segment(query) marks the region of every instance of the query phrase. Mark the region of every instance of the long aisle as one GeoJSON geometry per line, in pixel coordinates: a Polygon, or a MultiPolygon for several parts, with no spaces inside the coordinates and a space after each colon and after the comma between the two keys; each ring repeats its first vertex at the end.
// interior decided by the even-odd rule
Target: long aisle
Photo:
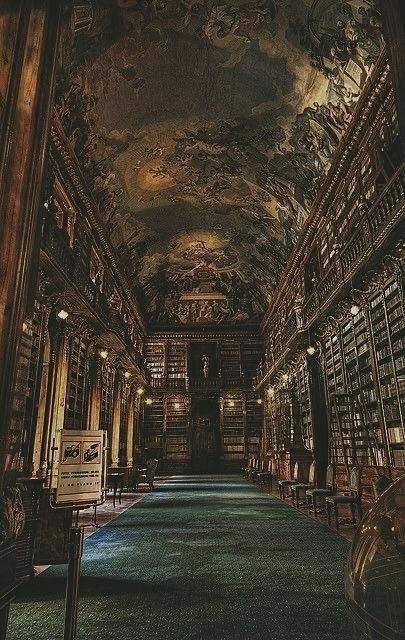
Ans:
{"type": "MultiPolygon", "coordinates": [[[[341,640],[348,637],[346,630],[343,575],[349,544],[323,526],[237,477],[227,476],[184,476],[171,479],[98,531],[86,541],[82,569],[78,640],[133,640],[137,638],[163,640],[253,640],[267,638],[274,640],[341,640]]],[[[11,609],[8,640],[57,640],[63,637],[64,568],[53,567],[27,585],[11,609]]]]}

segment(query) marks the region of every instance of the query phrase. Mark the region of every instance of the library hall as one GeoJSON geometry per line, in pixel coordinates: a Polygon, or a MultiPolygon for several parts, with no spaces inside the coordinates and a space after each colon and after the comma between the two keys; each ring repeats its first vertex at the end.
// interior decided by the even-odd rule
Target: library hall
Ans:
{"type": "Polygon", "coordinates": [[[405,640],[405,0],[0,0],[0,640],[405,640]]]}

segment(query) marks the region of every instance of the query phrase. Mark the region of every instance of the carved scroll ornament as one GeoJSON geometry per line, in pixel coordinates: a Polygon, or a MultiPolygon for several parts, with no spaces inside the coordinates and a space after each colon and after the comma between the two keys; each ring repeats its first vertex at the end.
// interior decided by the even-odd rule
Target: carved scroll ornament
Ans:
{"type": "Polygon", "coordinates": [[[3,495],[0,499],[0,545],[5,544],[14,540],[21,534],[25,523],[25,513],[23,505],[22,496],[20,488],[16,486],[9,486],[4,489],[3,495]]]}

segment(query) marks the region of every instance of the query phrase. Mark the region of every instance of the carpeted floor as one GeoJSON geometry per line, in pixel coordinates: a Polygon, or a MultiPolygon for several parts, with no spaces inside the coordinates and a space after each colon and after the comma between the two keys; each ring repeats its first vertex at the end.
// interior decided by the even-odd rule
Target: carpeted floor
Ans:
{"type": "MultiPolygon", "coordinates": [[[[82,569],[78,640],[132,639],[161,640],[300,640],[347,640],[343,587],[343,575],[349,544],[326,528],[235,476],[174,477],[116,518],[86,541],[82,569]]],[[[63,636],[64,567],[52,567],[25,587],[12,607],[7,640],[60,640],[63,636]]]]}

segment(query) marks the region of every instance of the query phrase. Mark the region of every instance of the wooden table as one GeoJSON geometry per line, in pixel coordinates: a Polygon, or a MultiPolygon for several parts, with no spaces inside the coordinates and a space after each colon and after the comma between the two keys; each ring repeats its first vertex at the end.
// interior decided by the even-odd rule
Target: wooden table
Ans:
{"type": "Polygon", "coordinates": [[[108,488],[113,490],[113,506],[115,509],[116,503],[117,492],[118,494],[118,501],[121,505],[121,497],[123,489],[123,485],[124,473],[116,473],[109,473],[107,480],[108,488]]]}

